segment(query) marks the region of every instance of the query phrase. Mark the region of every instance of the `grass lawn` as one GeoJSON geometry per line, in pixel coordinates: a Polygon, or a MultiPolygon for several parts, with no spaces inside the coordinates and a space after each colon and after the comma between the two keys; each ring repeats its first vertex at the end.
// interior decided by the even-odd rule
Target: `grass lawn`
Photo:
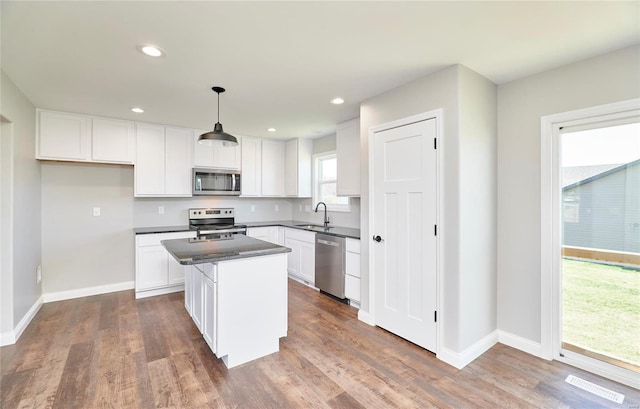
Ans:
{"type": "Polygon", "coordinates": [[[640,269],[636,270],[632,269],[589,262],[563,259],[563,341],[583,348],[619,359],[640,366],[640,269]]]}

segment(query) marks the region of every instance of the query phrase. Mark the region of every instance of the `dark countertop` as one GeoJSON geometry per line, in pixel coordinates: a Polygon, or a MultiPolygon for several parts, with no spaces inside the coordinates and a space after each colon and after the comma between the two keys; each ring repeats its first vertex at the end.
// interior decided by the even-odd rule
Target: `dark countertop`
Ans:
{"type": "Polygon", "coordinates": [[[187,224],[182,226],[174,226],[152,227],[145,227],[133,228],[134,234],[155,234],[162,233],[183,232],[192,230],[187,224]]]}
{"type": "Polygon", "coordinates": [[[166,249],[180,264],[187,265],[207,263],[261,256],[292,252],[290,248],[270,243],[240,234],[235,234],[222,239],[212,240],[186,239],[178,239],[162,240],[161,243],[166,249]]]}
{"type": "Polygon", "coordinates": [[[243,223],[247,225],[247,227],[258,227],[279,226],[298,229],[336,236],[356,239],[360,239],[360,229],[351,228],[329,225],[329,229],[319,228],[306,228],[303,226],[296,226],[299,225],[319,225],[322,223],[318,223],[290,220],[284,221],[253,222],[243,223]]]}
{"type": "MultiPolygon", "coordinates": [[[[248,227],[259,227],[280,226],[315,232],[332,235],[340,237],[344,237],[356,239],[360,239],[360,229],[351,228],[329,225],[330,229],[326,230],[322,228],[306,228],[303,226],[296,226],[299,225],[314,225],[317,223],[289,220],[283,220],[281,221],[251,222],[236,222],[239,224],[244,224],[248,227]]],[[[183,226],[148,227],[135,228],[133,229],[135,234],[149,234],[191,231],[188,225],[183,226]]]]}

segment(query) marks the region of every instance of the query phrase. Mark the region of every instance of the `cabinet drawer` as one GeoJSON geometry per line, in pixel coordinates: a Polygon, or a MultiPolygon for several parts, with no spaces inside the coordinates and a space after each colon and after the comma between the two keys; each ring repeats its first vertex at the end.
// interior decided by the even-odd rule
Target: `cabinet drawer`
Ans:
{"type": "Polygon", "coordinates": [[[355,301],[360,302],[360,279],[347,275],[345,278],[345,297],[355,301]]]}
{"type": "Polygon", "coordinates": [[[166,233],[152,234],[148,234],[136,235],[136,242],[137,246],[148,246],[161,245],[162,240],[174,239],[185,238],[191,238],[196,237],[196,231],[186,231],[184,232],[166,233]]]}
{"type": "Polygon", "coordinates": [[[346,251],[349,252],[356,253],[360,254],[360,240],[348,238],[346,238],[346,251]]]}
{"type": "Polygon", "coordinates": [[[360,254],[352,253],[350,252],[346,252],[345,263],[345,273],[349,276],[360,278],[360,254]]]}

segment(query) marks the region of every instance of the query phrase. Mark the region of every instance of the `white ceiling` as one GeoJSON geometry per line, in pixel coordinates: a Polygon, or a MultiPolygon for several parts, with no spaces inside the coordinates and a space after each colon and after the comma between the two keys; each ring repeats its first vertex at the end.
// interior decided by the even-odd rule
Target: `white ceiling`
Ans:
{"type": "Polygon", "coordinates": [[[31,2],[2,0],[1,5],[1,64],[4,71],[36,107],[206,129],[212,129],[216,119],[216,94],[209,89],[215,85],[228,89],[221,97],[221,121],[228,133],[268,137],[314,137],[332,132],[336,123],[359,116],[359,102],[458,62],[499,84],[631,45],[640,43],[640,2],[265,2],[149,2],[31,2]],[[155,59],[136,52],[136,44],[155,43],[166,51],[167,56],[155,59]],[[329,105],[330,98],[341,95],[347,102],[342,106],[329,105]],[[145,114],[133,114],[130,107],[143,106],[145,114]],[[269,126],[279,129],[274,135],[265,131],[269,126]]]}

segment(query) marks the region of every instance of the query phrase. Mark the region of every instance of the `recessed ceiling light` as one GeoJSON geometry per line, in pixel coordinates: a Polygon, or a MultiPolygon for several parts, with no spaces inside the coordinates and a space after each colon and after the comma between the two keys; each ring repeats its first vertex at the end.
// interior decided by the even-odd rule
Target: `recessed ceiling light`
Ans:
{"type": "Polygon", "coordinates": [[[143,109],[138,107],[135,107],[130,110],[136,113],[144,113],[144,110],[143,109]]]}
{"type": "Polygon", "coordinates": [[[343,104],[345,102],[343,98],[339,97],[336,97],[329,101],[333,104],[340,105],[338,104],[343,104]]]}
{"type": "Polygon", "coordinates": [[[268,128],[267,131],[270,132],[276,132],[276,128],[268,128]]]}
{"type": "Polygon", "coordinates": [[[140,45],[136,47],[139,51],[149,56],[156,57],[164,56],[166,54],[165,51],[158,47],[153,45],[140,45]]]}

